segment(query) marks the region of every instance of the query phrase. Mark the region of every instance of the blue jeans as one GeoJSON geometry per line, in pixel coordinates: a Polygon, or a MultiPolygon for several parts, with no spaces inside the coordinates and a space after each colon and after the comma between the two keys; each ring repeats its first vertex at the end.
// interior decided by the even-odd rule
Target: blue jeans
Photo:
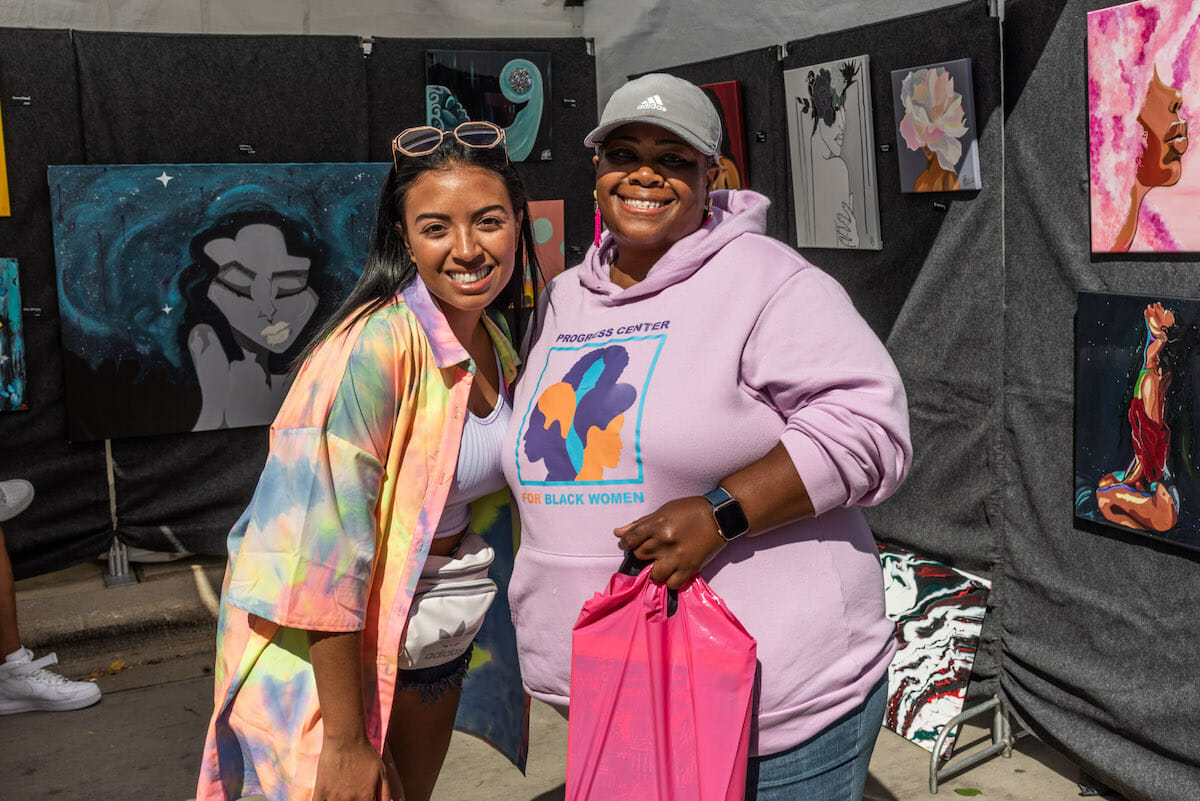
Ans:
{"type": "Polygon", "coordinates": [[[887,696],[887,679],[886,674],[870,692],[862,705],[805,742],[786,751],[748,760],[746,801],[861,801],[873,749],[883,723],[887,696]]]}

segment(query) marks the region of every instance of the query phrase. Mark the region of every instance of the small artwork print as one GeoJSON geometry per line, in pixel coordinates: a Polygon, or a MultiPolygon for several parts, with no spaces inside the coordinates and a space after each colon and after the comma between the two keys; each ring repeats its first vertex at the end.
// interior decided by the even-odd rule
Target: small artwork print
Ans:
{"type": "Polygon", "coordinates": [[[26,377],[25,368],[25,346],[22,328],[21,297],[17,260],[9,258],[0,258],[0,411],[11,411],[28,409],[25,398],[26,377]]]}
{"type": "Polygon", "coordinates": [[[511,162],[552,160],[551,115],[547,104],[550,94],[550,54],[546,52],[525,52],[428,50],[426,54],[426,107],[427,123],[442,130],[451,130],[467,120],[492,122],[505,130],[507,151],[511,162]]]}
{"type": "Polygon", "coordinates": [[[1087,13],[1091,229],[1092,252],[1200,252],[1200,223],[1195,210],[1200,207],[1200,165],[1195,164],[1188,137],[1189,117],[1195,120],[1200,101],[1200,0],[1142,0],[1087,13]]]}
{"type": "Polygon", "coordinates": [[[9,194],[6,159],[5,154],[2,115],[0,115],[0,217],[6,217],[11,216],[10,194],[9,194]]]}
{"type": "Polygon", "coordinates": [[[1131,531],[1159,540],[1200,550],[1200,473],[1196,456],[1200,400],[1200,301],[1180,298],[1084,292],[1078,294],[1076,325],[1075,404],[1075,518],[1131,531]]]}
{"type": "Polygon", "coordinates": [[[341,302],[359,276],[373,235],[379,189],[390,164],[51,165],[49,176],[70,439],[81,440],[264,425],[272,421],[290,382],[290,366],[311,335],[341,302]]]}
{"type": "MultiPolygon", "coordinates": [[[[564,213],[564,204],[562,200],[529,201],[532,229],[540,271],[538,286],[538,294],[557,275],[565,269],[565,243],[563,223],[564,213]]],[[[526,307],[531,308],[535,302],[533,286],[527,264],[525,276],[524,294],[526,307]]]]}
{"type": "Polygon", "coordinates": [[[971,65],[970,59],[960,59],[914,68],[896,70],[891,73],[895,114],[898,133],[897,146],[902,192],[944,192],[982,189],[971,65]]]}
{"type": "Polygon", "coordinates": [[[714,104],[722,122],[721,152],[719,157],[722,172],[714,186],[715,189],[735,189],[750,188],[742,106],[741,82],[735,80],[699,86],[714,104]]]}
{"type": "Polygon", "coordinates": [[[797,243],[801,247],[881,249],[871,101],[869,87],[869,57],[863,56],[784,71],[797,243]]]}
{"type": "MultiPolygon", "coordinates": [[[[933,754],[937,738],[951,720],[962,712],[967,688],[976,655],[991,583],[939,562],[888,544],[879,544],[884,577],[886,614],[895,624],[897,651],[888,671],[888,701],[884,726],[933,754]]],[[[939,759],[949,759],[953,751],[956,731],[946,735],[939,759]]]]}

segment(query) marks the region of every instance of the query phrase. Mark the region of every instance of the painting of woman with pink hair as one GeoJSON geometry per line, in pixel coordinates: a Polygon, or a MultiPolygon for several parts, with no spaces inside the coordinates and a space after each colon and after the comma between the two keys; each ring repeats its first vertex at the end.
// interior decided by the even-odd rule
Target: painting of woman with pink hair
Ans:
{"type": "Polygon", "coordinates": [[[1200,170],[1188,166],[1188,113],[1200,96],[1200,0],[1139,1],[1088,13],[1088,68],[1091,219],[1092,252],[1147,252],[1200,251],[1200,228],[1194,212],[1200,202],[1200,170]]]}
{"type": "Polygon", "coordinates": [[[970,58],[892,72],[893,98],[899,136],[905,147],[898,148],[902,192],[940,192],[981,189],[981,184],[970,58]]]}

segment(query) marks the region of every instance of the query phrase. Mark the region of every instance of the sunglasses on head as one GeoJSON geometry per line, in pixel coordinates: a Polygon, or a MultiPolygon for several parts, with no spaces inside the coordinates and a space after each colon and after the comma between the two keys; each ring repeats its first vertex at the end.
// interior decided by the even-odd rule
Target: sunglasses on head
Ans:
{"type": "Polygon", "coordinates": [[[451,131],[445,131],[432,126],[419,126],[406,129],[398,134],[392,141],[394,166],[398,168],[398,156],[401,154],[412,157],[423,156],[435,152],[447,135],[452,136],[464,146],[479,149],[502,148],[507,159],[504,130],[491,122],[481,121],[468,121],[460,124],[451,131]]]}

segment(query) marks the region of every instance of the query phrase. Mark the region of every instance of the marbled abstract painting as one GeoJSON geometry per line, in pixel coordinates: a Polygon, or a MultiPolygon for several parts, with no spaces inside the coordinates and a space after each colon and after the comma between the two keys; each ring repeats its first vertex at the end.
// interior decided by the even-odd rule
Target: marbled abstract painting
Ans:
{"type": "MultiPolygon", "coordinates": [[[[889,668],[885,727],[932,753],[937,738],[948,722],[962,711],[968,682],[976,654],[991,583],[942,563],[889,544],[880,544],[887,617],[894,622],[897,652],[889,668]]],[[[950,758],[955,738],[953,732],[946,737],[941,759],[950,758]]]]}

